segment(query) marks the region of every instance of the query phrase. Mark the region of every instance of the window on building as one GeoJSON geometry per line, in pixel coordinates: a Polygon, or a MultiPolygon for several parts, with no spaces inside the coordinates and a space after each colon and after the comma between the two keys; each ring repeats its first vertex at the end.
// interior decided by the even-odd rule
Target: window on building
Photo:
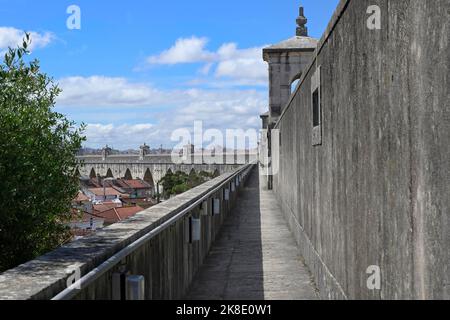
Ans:
{"type": "Polygon", "coordinates": [[[292,82],[291,87],[291,96],[295,91],[296,89],[298,84],[299,84],[300,79],[298,78],[292,82]]]}
{"type": "Polygon", "coordinates": [[[322,129],[323,121],[322,117],[321,92],[321,68],[319,65],[311,78],[311,104],[312,110],[311,108],[312,118],[312,146],[318,146],[322,144],[322,129]]]}
{"type": "Polygon", "coordinates": [[[281,129],[278,133],[279,137],[279,146],[281,149],[282,144],[282,140],[281,129]]]}
{"type": "Polygon", "coordinates": [[[321,122],[320,110],[319,95],[319,89],[316,89],[313,93],[312,97],[313,109],[312,111],[313,115],[313,127],[317,127],[320,126],[321,122]]]}

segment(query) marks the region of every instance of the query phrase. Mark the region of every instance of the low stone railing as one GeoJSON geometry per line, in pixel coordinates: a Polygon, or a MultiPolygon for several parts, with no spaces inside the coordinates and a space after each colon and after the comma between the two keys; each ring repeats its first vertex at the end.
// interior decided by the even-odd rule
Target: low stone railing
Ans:
{"type": "Polygon", "coordinates": [[[193,278],[208,252],[225,218],[236,203],[237,196],[254,164],[248,164],[233,172],[225,174],[185,193],[142,212],[127,220],[108,227],[91,236],[76,241],[0,275],[0,299],[99,299],[103,300],[116,299],[178,299],[184,296],[193,278]]]}

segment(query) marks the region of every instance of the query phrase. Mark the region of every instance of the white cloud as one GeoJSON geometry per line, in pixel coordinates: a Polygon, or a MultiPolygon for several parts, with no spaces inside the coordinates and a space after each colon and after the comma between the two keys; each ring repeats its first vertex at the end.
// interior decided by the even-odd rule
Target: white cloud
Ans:
{"type": "Polygon", "coordinates": [[[262,57],[262,51],[263,47],[258,47],[246,49],[238,49],[236,43],[228,43],[219,48],[218,52],[220,59],[215,73],[216,77],[227,77],[239,81],[243,84],[263,84],[267,83],[268,75],[267,66],[262,57]]]}
{"type": "MultiPolygon", "coordinates": [[[[186,128],[192,133],[194,122],[201,121],[204,131],[210,129],[216,129],[220,131],[225,138],[227,129],[241,129],[245,131],[252,129],[258,130],[262,124],[258,116],[264,112],[267,104],[266,94],[253,90],[228,90],[212,91],[196,90],[194,97],[189,103],[180,106],[171,112],[163,115],[156,127],[159,133],[158,138],[162,139],[166,138],[165,141],[156,143],[167,143],[167,137],[171,136],[174,130],[182,128],[186,128]]],[[[150,143],[154,144],[151,140],[150,143]]]]}
{"type": "Polygon", "coordinates": [[[265,94],[255,90],[238,90],[222,89],[218,90],[196,89],[174,90],[164,90],[153,87],[151,84],[139,82],[132,82],[124,78],[99,76],[83,77],[78,76],[74,77],[63,78],[58,81],[59,86],[63,90],[57,101],[58,106],[63,107],[103,107],[107,108],[140,107],[163,107],[168,106],[183,107],[194,111],[199,105],[206,104],[209,108],[220,109],[225,112],[224,105],[230,108],[242,105],[255,105],[257,100],[258,102],[265,101],[265,94]]]}
{"type": "Polygon", "coordinates": [[[87,138],[87,146],[96,147],[100,147],[107,144],[116,148],[127,149],[130,147],[137,149],[140,143],[154,139],[154,135],[157,133],[152,124],[133,124],[135,125],[125,124],[118,125],[110,124],[99,124],[93,123],[86,126],[85,134],[87,138]]]}
{"type": "Polygon", "coordinates": [[[214,59],[214,54],[204,49],[209,39],[205,38],[192,37],[190,38],[182,38],[178,39],[174,45],[169,49],[164,51],[160,54],[156,56],[152,56],[147,59],[148,64],[164,64],[171,65],[183,63],[192,63],[199,62],[210,61],[214,59]]]}
{"type": "Polygon", "coordinates": [[[216,68],[214,74],[217,79],[226,79],[233,80],[235,85],[266,85],[268,80],[266,63],[262,60],[262,50],[264,46],[243,49],[239,49],[236,43],[225,43],[215,52],[208,51],[206,47],[208,40],[204,38],[191,37],[178,39],[174,45],[169,49],[156,56],[152,56],[147,59],[147,63],[152,64],[170,65],[186,63],[197,63],[202,62],[206,64],[198,71],[202,75],[207,76],[210,72],[212,68],[216,68]]]}
{"type": "Polygon", "coordinates": [[[89,77],[69,77],[58,80],[59,85],[63,91],[58,98],[58,104],[64,106],[69,106],[90,107],[94,106],[99,107],[105,106],[110,107],[114,106],[118,107],[129,106],[157,106],[166,105],[166,102],[173,99],[172,93],[155,89],[151,85],[143,83],[133,83],[124,78],[114,77],[93,76],[89,77]]]}
{"type": "MultiPolygon", "coordinates": [[[[22,44],[23,40],[25,37],[25,32],[21,30],[11,27],[0,27],[0,52],[4,52],[10,47],[14,48],[22,44]]],[[[38,48],[42,48],[50,44],[55,37],[52,33],[48,32],[42,33],[32,31],[28,33],[30,33],[31,43],[28,50],[33,50],[38,48]]]]}
{"type": "Polygon", "coordinates": [[[205,76],[209,74],[212,67],[213,67],[213,63],[208,63],[204,65],[199,71],[199,73],[205,76]]]}
{"type": "Polygon", "coordinates": [[[168,145],[170,137],[173,131],[180,128],[192,128],[195,121],[202,121],[205,129],[220,129],[223,133],[227,129],[258,129],[260,125],[259,114],[263,113],[267,106],[267,94],[258,90],[230,89],[208,89],[166,90],[155,88],[149,84],[131,82],[123,78],[95,77],[74,77],[62,79],[58,82],[64,91],[58,100],[58,107],[61,112],[70,114],[83,113],[83,122],[88,123],[86,134],[88,139],[88,146],[98,147],[108,144],[121,149],[136,148],[145,141],[153,146],[161,144],[168,145]],[[152,113],[152,107],[170,106],[163,111],[159,110],[152,113]],[[129,123],[138,123],[133,125],[122,124],[124,118],[129,123]],[[90,107],[96,107],[96,111],[92,114],[90,107]],[[152,124],[142,122],[151,120],[152,124]]]}

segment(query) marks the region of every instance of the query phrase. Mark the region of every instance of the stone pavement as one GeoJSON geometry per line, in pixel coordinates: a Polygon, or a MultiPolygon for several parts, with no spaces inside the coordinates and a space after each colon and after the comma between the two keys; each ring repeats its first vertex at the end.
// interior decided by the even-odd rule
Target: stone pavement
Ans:
{"type": "Polygon", "coordinates": [[[217,239],[213,245],[209,254],[196,276],[185,299],[200,300],[264,300],[278,299],[283,300],[301,300],[318,299],[318,295],[307,268],[303,264],[294,240],[281,213],[280,207],[272,192],[260,189],[258,171],[254,169],[245,187],[239,197],[238,204],[233,213],[227,218],[217,239]]]}

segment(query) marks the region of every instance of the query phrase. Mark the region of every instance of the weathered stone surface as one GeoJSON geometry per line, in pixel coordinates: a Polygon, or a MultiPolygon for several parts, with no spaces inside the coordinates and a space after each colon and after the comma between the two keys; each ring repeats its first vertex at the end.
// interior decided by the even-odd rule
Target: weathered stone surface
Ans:
{"type": "MultiPolygon", "coordinates": [[[[231,172],[223,175],[168,201],[144,211],[129,219],[106,228],[92,236],[78,240],[34,260],[0,274],[0,299],[51,299],[67,287],[66,281],[69,276],[68,272],[80,267],[82,276],[89,272],[125,247],[151,231],[219,186],[235,173],[231,172]]],[[[220,199],[221,214],[213,217],[210,206],[207,215],[201,217],[202,231],[201,241],[192,243],[186,242],[188,214],[157,235],[122,261],[122,266],[132,274],[145,276],[146,299],[171,299],[180,298],[185,292],[193,277],[208,251],[223,221],[235,203],[240,187],[230,197],[229,201],[224,201],[222,189],[212,196],[220,199]]],[[[76,299],[112,299],[112,273],[118,270],[119,264],[79,293],[76,299]]],[[[191,211],[190,215],[199,217],[198,208],[191,211]]]]}
{"type": "Polygon", "coordinates": [[[281,213],[281,209],[272,192],[264,190],[260,186],[258,173],[256,169],[250,178],[248,183],[238,199],[238,205],[224,223],[220,233],[209,254],[196,276],[186,298],[196,300],[233,300],[248,299],[252,300],[271,299],[296,300],[305,299],[317,299],[316,291],[310,275],[303,263],[294,240],[281,213]]]}
{"type": "Polygon", "coordinates": [[[376,299],[450,299],[450,226],[450,182],[450,108],[448,75],[450,59],[449,40],[449,1],[342,0],[315,52],[316,57],[305,70],[296,93],[290,99],[276,127],[281,130],[280,171],[273,178],[274,191],[324,298],[376,299]],[[317,66],[321,66],[322,119],[323,145],[312,147],[311,77],[317,66]],[[368,276],[365,271],[372,265],[380,265],[382,273],[382,290],[368,290],[366,283],[368,276]],[[367,8],[371,5],[378,5],[381,10],[381,30],[369,30],[366,26],[368,17],[367,8]]]}
{"type": "Polygon", "coordinates": [[[78,169],[81,175],[89,177],[92,173],[103,177],[107,176],[109,171],[114,178],[123,178],[128,171],[133,179],[145,179],[149,173],[153,183],[152,187],[156,188],[156,184],[166,175],[169,170],[174,173],[180,171],[189,174],[193,169],[197,172],[206,171],[206,172],[222,174],[233,171],[240,167],[242,165],[230,164],[174,164],[170,162],[166,163],[150,162],[139,161],[123,162],[117,159],[109,159],[103,163],[100,158],[95,158],[95,161],[85,161],[83,166],[78,169]]]}

